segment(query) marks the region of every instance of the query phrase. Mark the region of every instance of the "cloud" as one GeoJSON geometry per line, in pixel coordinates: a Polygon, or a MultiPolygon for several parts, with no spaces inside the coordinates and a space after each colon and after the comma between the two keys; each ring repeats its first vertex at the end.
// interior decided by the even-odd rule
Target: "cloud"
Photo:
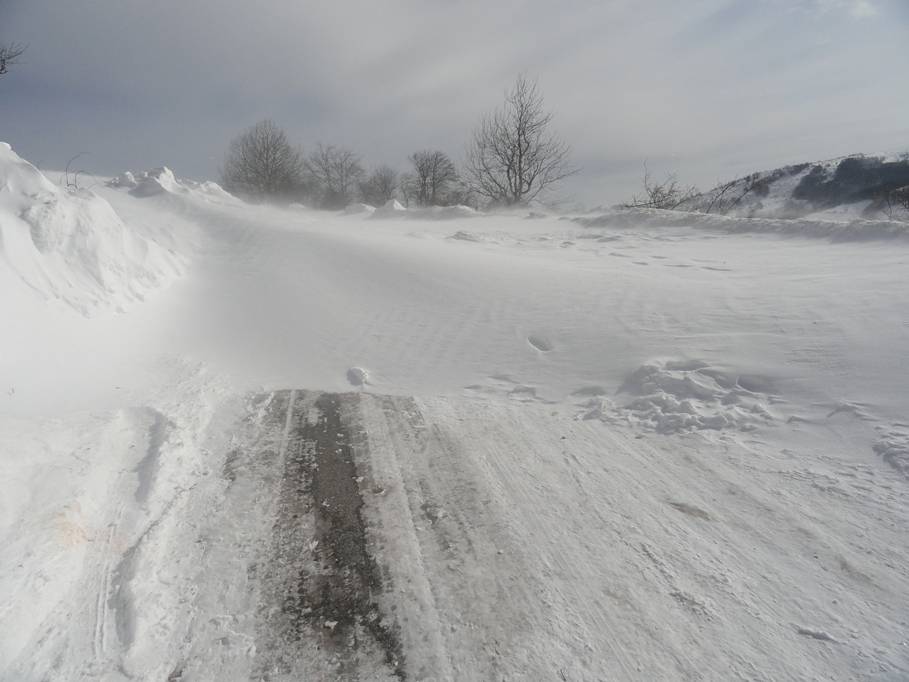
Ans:
{"type": "Polygon", "coordinates": [[[262,117],[271,117],[307,147],[319,141],[349,145],[369,162],[403,166],[414,148],[439,147],[459,158],[476,117],[499,102],[517,72],[535,74],[555,115],[554,123],[572,145],[585,171],[565,191],[590,203],[622,199],[637,178],[642,160],[648,159],[654,172],[675,169],[684,180],[703,184],[763,167],[845,153],[905,146],[909,94],[893,86],[882,65],[904,61],[904,26],[883,20],[889,4],[864,0],[768,0],[750,3],[733,0],[672,0],[552,3],[544,0],[382,0],[249,3],[245,0],[160,0],[150,3],[97,0],[63,3],[45,0],[0,0],[0,39],[14,38],[30,45],[28,62],[0,82],[0,133],[29,158],[53,165],[84,149],[92,152],[93,170],[111,172],[166,163],[188,176],[214,176],[230,137],[262,117]],[[852,15],[877,10],[878,19],[856,23],[852,15]]]}

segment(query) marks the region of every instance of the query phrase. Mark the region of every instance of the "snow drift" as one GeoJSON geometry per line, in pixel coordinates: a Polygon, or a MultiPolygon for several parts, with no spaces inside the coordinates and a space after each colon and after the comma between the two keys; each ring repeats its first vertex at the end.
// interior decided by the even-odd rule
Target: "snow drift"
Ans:
{"type": "Polygon", "coordinates": [[[5,276],[23,283],[46,299],[61,301],[85,315],[109,308],[121,309],[130,302],[144,298],[146,292],[171,280],[181,272],[181,257],[126,226],[107,201],[90,191],[56,186],[32,165],[17,155],[8,144],[0,143],[0,268],[5,276]]]}
{"type": "Polygon", "coordinates": [[[238,204],[242,202],[213,181],[200,182],[176,177],[171,169],[165,166],[156,168],[135,174],[130,171],[126,171],[108,181],[107,186],[114,188],[126,188],[131,195],[142,198],[166,194],[191,195],[204,200],[217,203],[238,204]]]}
{"type": "Polygon", "coordinates": [[[782,218],[744,218],[674,210],[638,208],[632,209],[615,209],[598,215],[578,217],[573,220],[585,227],[628,228],[657,227],[687,227],[727,233],[771,233],[796,237],[816,237],[838,242],[896,239],[909,240],[909,223],[895,220],[867,220],[861,219],[846,221],[807,219],[798,220],[782,218]]]}

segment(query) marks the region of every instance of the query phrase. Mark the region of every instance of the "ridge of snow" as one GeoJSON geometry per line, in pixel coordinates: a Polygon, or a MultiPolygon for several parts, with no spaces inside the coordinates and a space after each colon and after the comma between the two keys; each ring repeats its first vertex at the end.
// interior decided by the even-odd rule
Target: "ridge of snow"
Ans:
{"type": "Polygon", "coordinates": [[[7,143],[0,146],[0,267],[6,275],[47,299],[58,300],[85,315],[112,308],[121,310],[130,302],[143,299],[147,291],[161,286],[177,276],[182,269],[180,257],[128,227],[105,199],[88,190],[58,187],[45,177],[37,168],[17,155],[7,143]]]}

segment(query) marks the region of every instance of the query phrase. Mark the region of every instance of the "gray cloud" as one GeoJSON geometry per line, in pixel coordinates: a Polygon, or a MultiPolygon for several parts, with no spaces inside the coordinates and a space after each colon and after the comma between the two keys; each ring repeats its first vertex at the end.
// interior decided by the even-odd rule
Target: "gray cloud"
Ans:
{"type": "Polygon", "coordinates": [[[860,151],[895,150],[909,146],[909,94],[887,75],[907,58],[905,35],[909,20],[899,0],[766,0],[751,3],[728,0],[577,2],[440,0],[402,0],[327,2],[209,0],[140,2],[136,0],[8,0],[0,6],[0,38],[29,42],[28,62],[0,81],[0,135],[29,157],[53,166],[77,151],[89,150],[100,173],[167,163],[184,175],[212,177],[231,135],[262,117],[272,117],[306,146],[321,140],[350,145],[370,162],[402,165],[412,149],[436,145],[458,157],[477,115],[499,102],[503,90],[520,70],[538,76],[560,128],[586,170],[564,192],[593,204],[618,200],[630,191],[645,157],[658,170],[676,169],[684,178],[703,184],[766,166],[860,151]]]}

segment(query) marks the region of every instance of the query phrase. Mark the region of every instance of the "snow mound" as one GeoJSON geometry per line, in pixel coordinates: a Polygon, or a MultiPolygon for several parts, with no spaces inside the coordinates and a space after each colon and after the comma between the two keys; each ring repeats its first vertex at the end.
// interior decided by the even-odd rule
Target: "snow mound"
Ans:
{"type": "Polygon", "coordinates": [[[665,434],[706,430],[720,430],[731,429],[748,431],[775,420],[768,406],[773,400],[770,392],[770,382],[764,378],[724,372],[697,361],[658,361],[645,364],[628,377],[618,391],[619,395],[626,395],[631,397],[620,405],[598,396],[588,402],[584,418],[599,418],[605,421],[623,421],[665,434]]]}
{"type": "Polygon", "coordinates": [[[126,171],[104,183],[109,187],[116,188],[123,188],[132,189],[137,187],[138,183],[132,172],[126,171]]]}
{"type": "Polygon", "coordinates": [[[347,370],[347,379],[350,384],[354,386],[361,387],[369,384],[369,371],[360,367],[353,367],[347,370]]]}
{"type": "Polygon", "coordinates": [[[477,211],[467,206],[458,205],[452,206],[434,206],[417,208],[408,210],[408,217],[427,220],[445,220],[465,218],[471,218],[480,215],[477,211]]]}
{"type": "Polygon", "coordinates": [[[873,445],[873,450],[882,457],[882,459],[896,470],[909,478],[909,433],[894,431],[885,435],[873,445]]]}
{"type": "Polygon", "coordinates": [[[460,230],[449,236],[449,239],[461,241],[477,242],[481,242],[483,241],[482,237],[470,232],[462,230],[460,230]]]}
{"type": "Polygon", "coordinates": [[[165,193],[178,193],[182,188],[178,183],[172,171],[166,167],[160,167],[141,173],[136,178],[137,184],[129,191],[133,196],[142,197],[154,196],[165,193]]]}
{"type": "Polygon", "coordinates": [[[357,202],[348,205],[344,210],[344,214],[351,215],[367,213],[373,213],[376,209],[376,208],[368,204],[357,202]]]}
{"type": "Polygon", "coordinates": [[[146,292],[176,277],[181,269],[180,259],[154,241],[132,231],[125,225],[107,201],[88,190],[64,189],[55,185],[33,166],[13,152],[9,145],[0,144],[0,268],[45,298],[60,300],[85,315],[107,308],[121,309],[129,302],[143,299],[146,292]]]}
{"type": "Polygon", "coordinates": [[[728,233],[771,233],[794,237],[807,237],[822,238],[837,242],[883,240],[893,239],[909,240],[909,223],[895,220],[856,220],[846,221],[770,218],[738,218],[709,214],[657,209],[617,209],[600,215],[573,218],[574,221],[585,227],[592,228],[602,227],[627,229],[644,227],[671,228],[685,227],[728,233]]]}
{"type": "Polygon", "coordinates": [[[471,218],[480,215],[477,211],[469,207],[461,205],[447,206],[434,206],[407,208],[396,200],[392,199],[374,210],[372,218],[404,217],[408,219],[436,221],[467,218],[471,218]]]}
{"type": "Polygon", "coordinates": [[[144,198],[168,194],[195,197],[208,202],[238,205],[242,202],[213,181],[196,181],[185,179],[178,179],[169,167],[160,167],[134,174],[129,171],[124,172],[108,181],[106,185],[113,188],[127,189],[132,196],[144,198]]]}
{"type": "Polygon", "coordinates": [[[408,210],[401,203],[394,199],[390,199],[383,206],[376,208],[372,215],[373,218],[392,217],[400,216],[408,212],[408,210]]]}

